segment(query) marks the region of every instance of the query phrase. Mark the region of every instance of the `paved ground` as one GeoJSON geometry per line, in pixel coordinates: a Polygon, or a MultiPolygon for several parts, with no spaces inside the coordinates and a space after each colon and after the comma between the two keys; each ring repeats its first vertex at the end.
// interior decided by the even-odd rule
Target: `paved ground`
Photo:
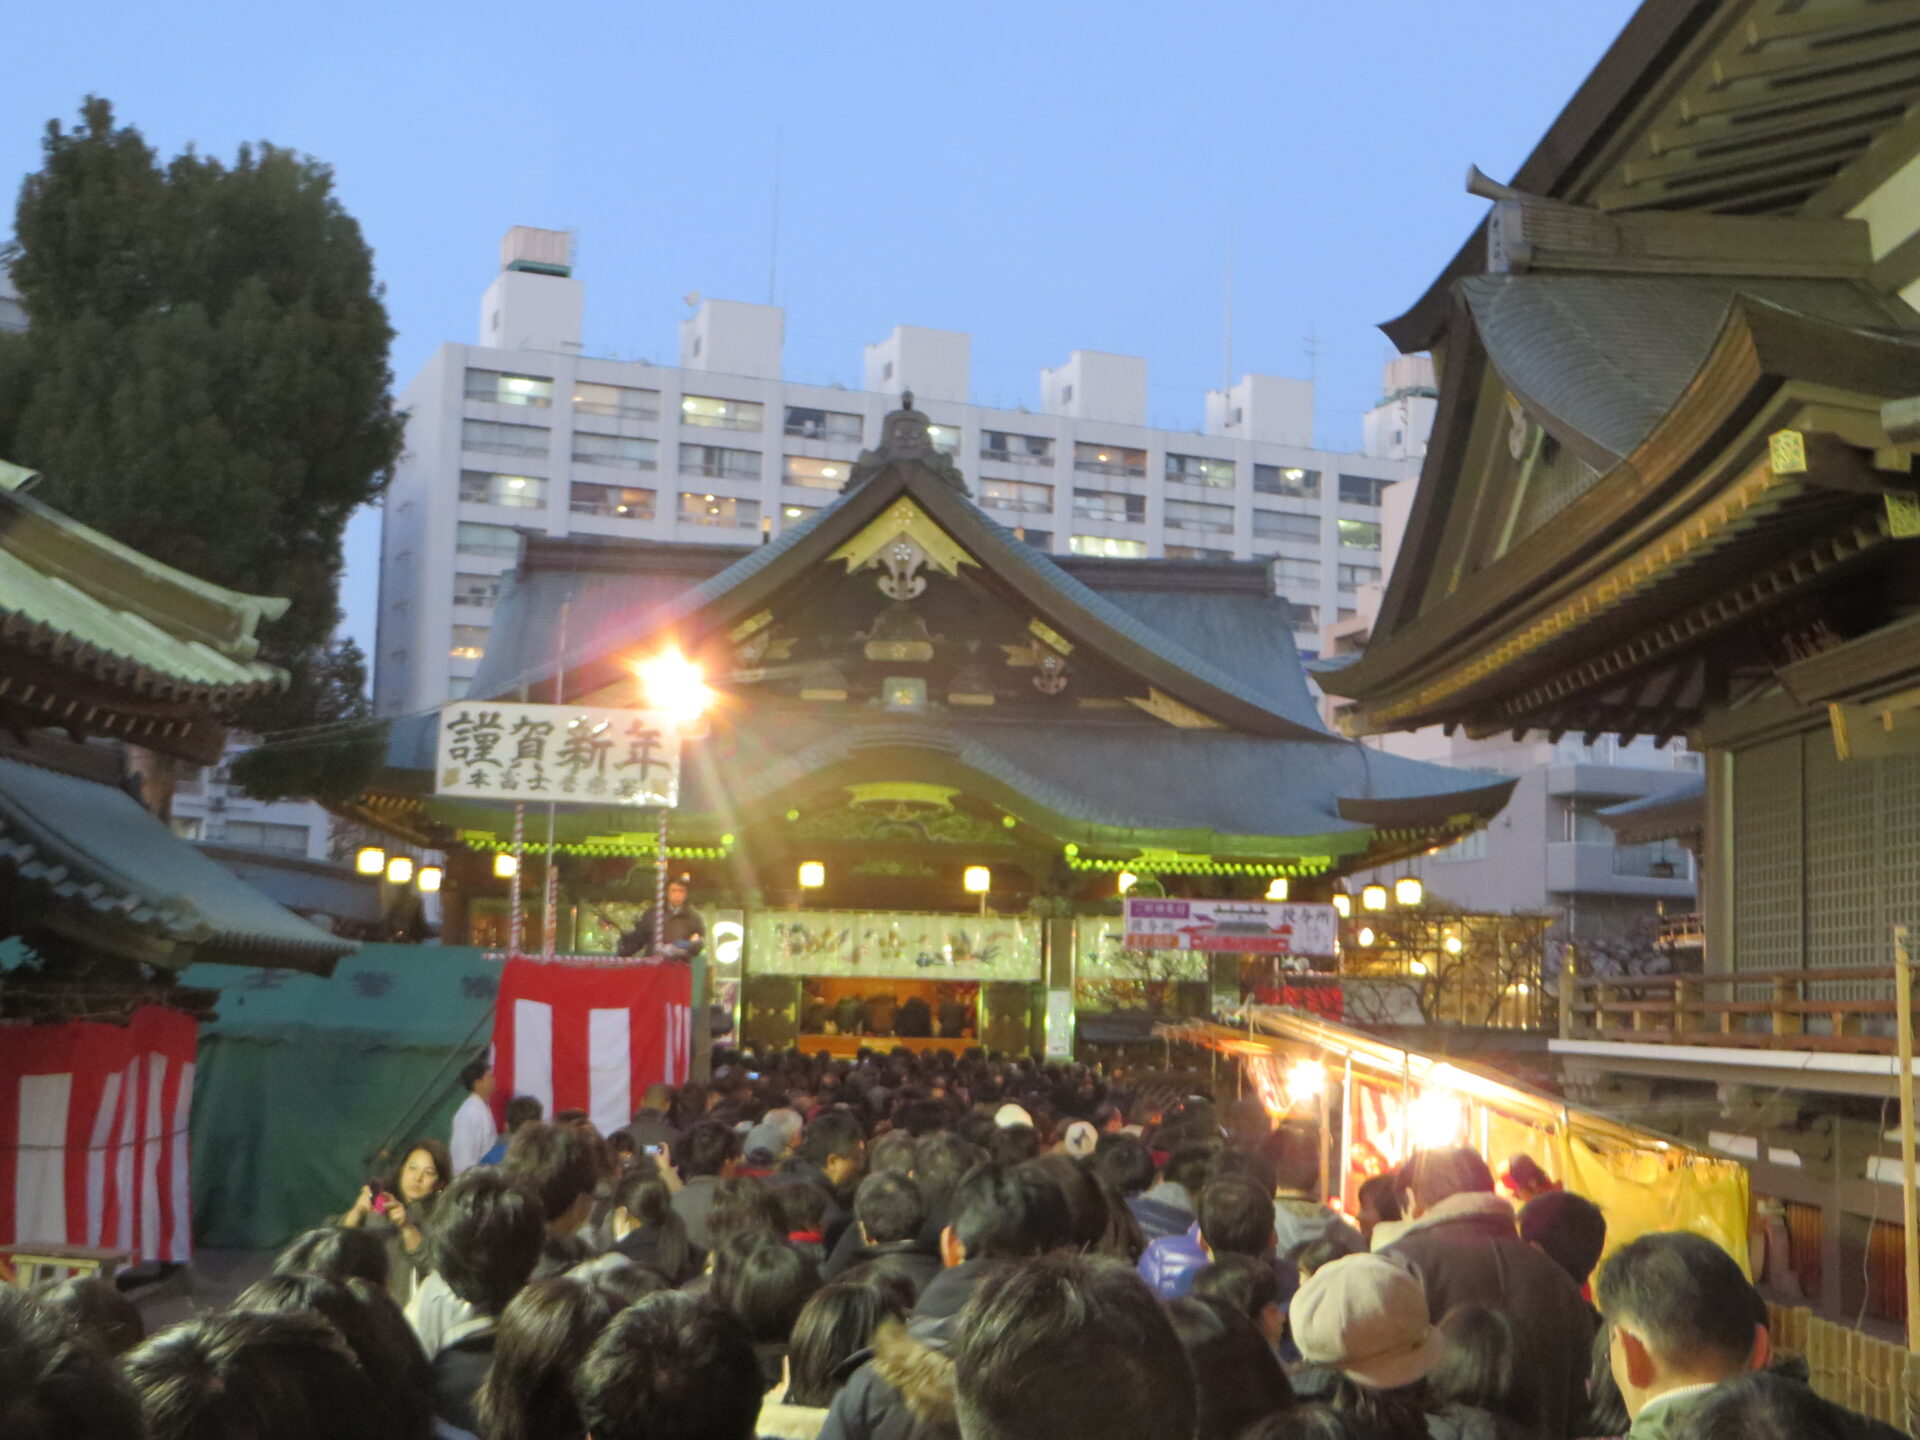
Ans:
{"type": "Polygon", "coordinates": [[[225,1307],[252,1282],[269,1272],[274,1251],[201,1249],[192,1263],[164,1280],[133,1290],[132,1297],[145,1318],[149,1335],[196,1314],[225,1307]]]}

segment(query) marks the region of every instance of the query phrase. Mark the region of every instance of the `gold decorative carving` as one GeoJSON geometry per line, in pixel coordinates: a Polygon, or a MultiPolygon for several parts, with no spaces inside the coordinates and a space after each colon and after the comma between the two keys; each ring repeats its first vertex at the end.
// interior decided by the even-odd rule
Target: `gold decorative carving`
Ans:
{"type": "Polygon", "coordinates": [[[923,566],[950,576],[957,576],[961,566],[979,564],[910,499],[901,499],[836,551],[830,558],[845,561],[848,574],[879,565],[886,572],[877,580],[882,593],[904,602],[924,593],[926,580],[919,572],[923,566]]]}
{"type": "Polygon", "coordinates": [[[1130,696],[1126,697],[1130,703],[1149,714],[1177,728],[1190,729],[1221,729],[1225,727],[1219,722],[1150,686],[1148,698],[1130,696]]]}
{"type": "Polygon", "coordinates": [[[773,613],[769,608],[740,622],[729,633],[729,638],[737,644],[767,627],[773,621],[773,613]]]}
{"type": "Polygon", "coordinates": [[[1029,632],[1062,655],[1071,655],[1074,645],[1041,620],[1034,618],[1029,621],[1028,626],[1029,632]]]}
{"type": "Polygon", "coordinates": [[[851,804],[858,806],[878,804],[919,804],[951,809],[954,797],[959,793],[958,789],[924,782],[899,781],[895,782],[865,782],[845,787],[851,804]]]}

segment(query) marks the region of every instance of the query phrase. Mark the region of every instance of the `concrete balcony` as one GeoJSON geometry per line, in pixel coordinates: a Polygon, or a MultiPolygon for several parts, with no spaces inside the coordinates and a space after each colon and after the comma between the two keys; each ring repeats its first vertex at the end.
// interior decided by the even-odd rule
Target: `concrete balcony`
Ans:
{"type": "Polygon", "coordinates": [[[1687,871],[1683,854],[1672,878],[1649,872],[1656,867],[1622,864],[1623,849],[1637,850],[1641,847],[1621,847],[1602,841],[1561,841],[1547,844],[1546,888],[1550,894],[1601,894],[1638,896],[1677,901],[1689,900],[1695,895],[1696,881],[1687,871]]]}

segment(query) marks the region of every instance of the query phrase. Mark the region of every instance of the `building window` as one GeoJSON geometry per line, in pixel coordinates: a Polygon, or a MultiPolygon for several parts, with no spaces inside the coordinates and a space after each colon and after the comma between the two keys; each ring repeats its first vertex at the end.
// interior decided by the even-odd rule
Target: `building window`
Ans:
{"type": "Polygon", "coordinates": [[[842,489],[851,472],[851,465],[845,461],[786,455],[784,459],[783,479],[786,483],[801,487],[835,491],[842,489]]]}
{"type": "Polygon", "coordinates": [[[546,506],[548,482],[544,478],[477,471],[463,471],[460,480],[460,500],[466,502],[513,508],[540,509],[546,506]]]}
{"type": "Polygon", "coordinates": [[[1050,512],[1054,504],[1054,487],[1044,484],[982,478],[980,485],[981,505],[988,507],[1029,513],[1050,512]]]}
{"type": "Polygon", "coordinates": [[[1073,510],[1076,518],[1125,523],[1139,523],[1145,520],[1146,501],[1144,496],[1115,492],[1075,488],[1073,498],[1073,510]]]}
{"type": "Polygon", "coordinates": [[[1147,455],[1146,450],[1086,443],[1076,443],[1074,461],[1076,470],[1090,473],[1139,477],[1144,477],[1146,473],[1147,455]]]}
{"type": "Polygon", "coordinates": [[[575,462],[611,467],[654,471],[657,467],[657,442],[652,439],[580,432],[575,432],[572,441],[572,458],[575,462]]]}
{"type": "Polygon", "coordinates": [[[785,431],[787,435],[810,439],[843,441],[857,444],[862,440],[864,431],[863,416],[802,407],[788,406],[785,413],[785,431]]]}
{"type": "Polygon", "coordinates": [[[1170,544],[1164,547],[1165,558],[1191,560],[1228,560],[1233,558],[1231,550],[1208,547],[1170,544]]]}
{"type": "Polygon", "coordinates": [[[1273,571],[1276,581],[1313,587],[1317,589],[1321,582],[1321,562],[1314,559],[1287,557],[1278,557],[1273,562],[1273,571]]]}
{"type": "Polygon", "coordinates": [[[1318,543],[1321,537],[1321,522],[1318,516],[1255,508],[1252,513],[1252,532],[1255,537],[1318,543]]]}
{"type": "Polygon", "coordinates": [[[738,431],[758,431],[763,425],[764,407],[758,403],[712,397],[688,395],[681,400],[682,422],[687,425],[738,431]]]}
{"type": "Polygon", "coordinates": [[[1435,863],[1455,863],[1484,860],[1487,853],[1487,835],[1484,829],[1473,831],[1447,846],[1440,849],[1428,858],[1435,863]]]}
{"type": "Polygon", "coordinates": [[[683,443],[680,447],[679,465],[680,473],[708,478],[756,480],[760,477],[761,453],[756,451],[739,450],[713,446],[683,443]]]}
{"type": "Polygon", "coordinates": [[[469,624],[457,624],[452,627],[449,655],[452,659],[477,660],[483,658],[489,627],[469,624]]]}
{"type": "Polygon", "coordinates": [[[538,408],[550,407],[553,396],[553,380],[547,378],[476,369],[468,369],[465,378],[465,397],[470,400],[538,408]]]}
{"type": "Polygon", "coordinates": [[[1074,386],[1070,384],[1066,384],[1061,387],[1060,395],[1061,403],[1066,404],[1072,403],[1074,395],[1074,386]]]}
{"type": "Polygon", "coordinates": [[[548,454],[550,431],[543,427],[470,419],[462,421],[462,448],[503,454],[544,457],[548,454]]]}
{"type": "Polygon", "coordinates": [[[1168,499],[1164,506],[1166,528],[1231,535],[1233,527],[1233,508],[1228,505],[1168,499]]]}
{"type": "Polygon", "coordinates": [[[1073,535],[1070,539],[1070,551],[1076,555],[1115,558],[1146,558],[1147,546],[1144,541],[1085,535],[1073,535]]]}
{"type": "Polygon", "coordinates": [[[171,831],[176,837],[186,840],[198,840],[202,837],[203,823],[201,817],[175,816],[169,821],[171,831]]]}
{"type": "Polygon", "coordinates": [[[481,608],[492,608],[496,601],[501,578],[496,575],[458,573],[455,577],[453,600],[456,605],[465,605],[481,608]]]}
{"type": "Polygon", "coordinates": [[[679,517],[682,523],[727,528],[756,528],[759,523],[759,505],[757,501],[736,499],[731,497],[682,492],[679,497],[679,517]]]}
{"type": "Polygon", "coordinates": [[[1339,478],[1339,503],[1378,507],[1381,503],[1381,498],[1388,481],[1376,478],[1341,474],[1339,478]]]}
{"type": "Polygon", "coordinates": [[[980,455],[982,459],[1000,461],[1005,463],[1050,466],[1053,462],[1051,438],[1006,432],[985,431],[982,435],[980,455]]]}
{"type": "Polygon", "coordinates": [[[516,559],[519,553],[520,537],[518,532],[511,527],[463,521],[456,524],[456,549],[459,554],[493,558],[516,559]]]}
{"type": "Polygon", "coordinates": [[[819,507],[791,504],[781,504],[780,511],[783,531],[791,529],[818,511],[819,507]]]}
{"type": "Polygon", "coordinates": [[[570,485],[570,512],[579,514],[638,520],[654,519],[655,495],[654,490],[575,482],[570,485]]]}
{"type": "Polygon", "coordinates": [[[1357,521],[1343,518],[1336,520],[1340,547],[1378,551],[1381,547],[1381,525],[1376,522],[1357,521]]]}
{"type": "Polygon", "coordinates": [[[303,825],[246,821],[227,821],[222,838],[223,842],[230,845],[271,851],[280,854],[303,855],[308,851],[309,827],[303,825]]]}
{"type": "Polygon", "coordinates": [[[1314,605],[1282,600],[1281,605],[1290,627],[1296,629],[1317,629],[1319,621],[1319,608],[1314,605]]]}
{"type": "Polygon", "coordinates": [[[1232,488],[1235,482],[1235,462],[1228,460],[1168,453],[1165,462],[1165,479],[1172,481],[1218,488],[1232,488]]]}
{"type": "Polygon", "coordinates": [[[1013,528],[1014,536],[1024,543],[1042,551],[1050,552],[1052,547],[1052,531],[1019,526],[1013,528]]]}
{"type": "Polygon", "coordinates": [[[653,421],[659,419],[659,391],[577,380],[573,388],[573,405],[577,414],[603,416],[626,420],[653,421]]]}
{"type": "Polygon", "coordinates": [[[1337,566],[1337,583],[1339,591],[1343,593],[1352,593],[1362,586],[1376,584],[1380,581],[1381,572],[1378,567],[1358,565],[1342,564],[1337,566]]]}
{"type": "Polygon", "coordinates": [[[1255,492],[1303,499],[1318,500],[1321,495],[1321,481],[1320,472],[1299,467],[1255,464],[1253,475],[1253,488],[1255,492]]]}
{"type": "Polygon", "coordinates": [[[935,424],[928,424],[927,431],[930,443],[935,450],[948,455],[958,455],[961,443],[961,432],[958,426],[935,424]]]}

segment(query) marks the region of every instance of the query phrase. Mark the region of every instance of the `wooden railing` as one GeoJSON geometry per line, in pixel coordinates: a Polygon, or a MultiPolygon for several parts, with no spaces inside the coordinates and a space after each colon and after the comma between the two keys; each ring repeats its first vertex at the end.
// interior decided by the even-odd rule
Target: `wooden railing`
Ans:
{"type": "Polygon", "coordinates": [[[1893,965],[1706,974],[1598,975],[1562,974],[1560,985],[1560,1030],[1561,1038],[1882,1054],[1897,1053],[1895,971],[1893,965]],[[1880,992],[1870,997],[1828,997],[1811,994],[1812,987],[1828,983],[1857,987],[1864,981],[1880,992]]]}
{"type": "Polygon", "coordinates": [[[1920,1435],[1920,1357],[1901,1346],[1820,1318],[1804,1307],[1769,1306],[1769,1324],[1774,1351],[1795,1353],[1807,1359],[1813,1389],[1828,1400],[1897,1428],[1910,1435],[1920,1435]]]}

